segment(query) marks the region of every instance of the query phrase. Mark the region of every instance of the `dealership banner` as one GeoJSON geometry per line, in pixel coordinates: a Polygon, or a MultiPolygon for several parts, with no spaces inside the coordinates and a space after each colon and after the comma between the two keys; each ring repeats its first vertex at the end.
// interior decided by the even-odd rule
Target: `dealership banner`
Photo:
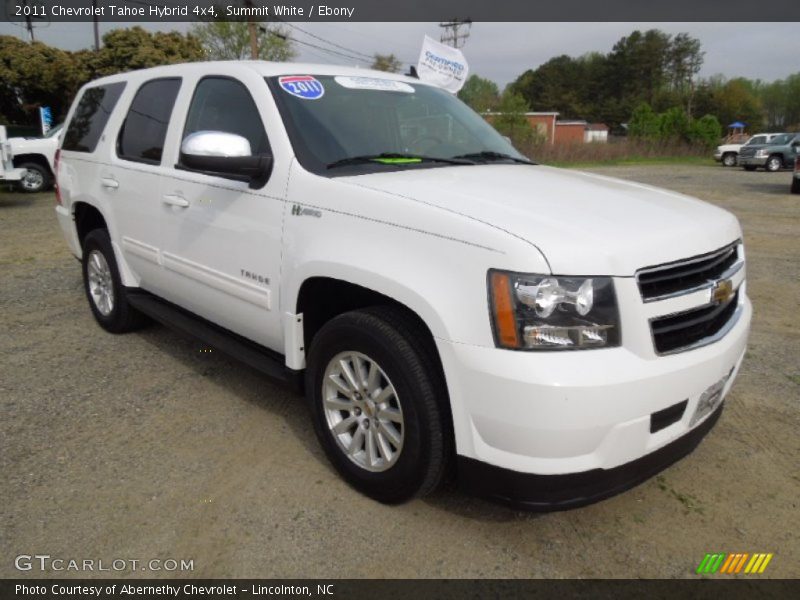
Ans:
{"type": "Polygon", "coordinates": [[[469,19],[480,22],[585,22],[590,21],[615,22],[787,22],[800,21],[800,0],[772,0],[762,3],[745,0],[671,0],[667,2],[650,2],[639,0],[562,0],[556,2],[509,0],[427,0],[423,2],[377,2],[373,0],[332,0],[323,4],[304,1],[273,2],[260,0],[4,0],[0,4],[0,18],[18,23],[86,21],[117,22],[232,20],[248,20],[321,21],[325,22],[348,21],[376,22],[381,21],[446,21],[454,19],[469,19]]]}
{"type": "Polygon", "coordinates": [[[467,600],[485,598],[502,598],[506,600],[536,598],[564,600],[571,598],[583,598],[621,600],[628,598],[692,598],[700,600],[770,598],[796,598],[800,596],[800,580],[703,580],[551,580],[515,579],[448,580],[438,579],[413,580],[369,579],[296,580],[286,579],[267,580],[219,579],[18,579],[0,581],[0,597],[4,600],[28,599],[32,600],[135,599],[144,598],[155,600],[170,598],[237,599],[262,597],[283,598],[347,599],[376,598],[383,600],[405,600],[409,598],[445,600],[467,600]]]}
{"type": "Polygon", "coordinates": [[[417,67],[417,73],[421,80],[435,85],[454,93],[458,92],[463,86],[468,75],[468,65],[461,51],[456,48],[445,45],[425,35],[417,67]]]}

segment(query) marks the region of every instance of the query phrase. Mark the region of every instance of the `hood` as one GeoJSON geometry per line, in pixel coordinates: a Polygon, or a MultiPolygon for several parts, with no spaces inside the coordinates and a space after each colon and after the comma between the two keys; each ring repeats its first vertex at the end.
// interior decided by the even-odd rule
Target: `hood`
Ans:
{"type": "Polygon", "coordinates": [[[705,202],[666,190],[588,173],[540,166],[494,164],[407,170],[338,178],[341,182],[381,191],[468,217],[505,231],[534,245],[544,254],[554,274],[631,276],[641,267],[656,265],[712,251],[737,239],[741,234],[738,222],[732,214],[705,202]]]}
{"type": "Polygon", "coordinates": [[[723,144],[716,147],[717,151],[721,152],[730,151],[734,151],[738,152],[742,148],[744,144],[723,144]]]}

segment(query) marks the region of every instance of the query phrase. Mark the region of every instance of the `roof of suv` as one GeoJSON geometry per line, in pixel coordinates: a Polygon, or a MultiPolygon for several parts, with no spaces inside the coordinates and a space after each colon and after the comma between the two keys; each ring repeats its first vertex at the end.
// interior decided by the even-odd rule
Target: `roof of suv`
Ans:
{"type": "Polygon", "coordinates": [[[426,84],[418,79],[399,74],[369,69],[330,65],[288,62],[273,62],[258,60],[237,60],[233,61],[206,61],[168,65],[121,73],[93,80],[89,85],[108,83],[119,81],[157,76],[172,76],[194,74],[218,73],[223,72],[227,74],[253,72],[263,77],[269,77],[283,75],[337,75],[371,77],[376,77],[418,84],[426,84]]]}

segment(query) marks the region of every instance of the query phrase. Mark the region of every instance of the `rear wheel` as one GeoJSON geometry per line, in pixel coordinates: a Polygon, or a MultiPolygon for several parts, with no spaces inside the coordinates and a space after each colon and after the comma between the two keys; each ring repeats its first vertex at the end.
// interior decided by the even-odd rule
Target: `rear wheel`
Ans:
{"type": "Polygon", "coordinates": [[[432,492],[442,479],[449,461],[449,442],[445,420],[447,412],[442,405],[440,375],[421,343],[415,321],[399,309],[388,307],[377,307],[343,314],[329,321],[316,335],[311,347],[306,376],[306,391],[317,435],[328,458],[343,478],[361,492],[381,502],[397,503],[432,492]]]}
{"type": "Polygon", "coordinates": [[[768,158],[764,168],[769,172],[776,172],[780,170],[783,166],[783,161],[781,156],[777,155],[773,155],[768,158]]]}
{"type": "Polygon", "coordinates": [[[724,154],[722,158],[722,165],[725,167],[734,167],[737,162],[737,157],[736,153],[730,152],[724,154]]]}
{"type": "Polygon", "coordinates": [[[84,286],[91,310],[98,324],[106,330],[113,333],[122,333],[138,329],[146,322],[146,318],[128,303],[121,280],[108,232],[104,229],[97,229],[90,232],[84,240],[82,266],[84,286]]]}

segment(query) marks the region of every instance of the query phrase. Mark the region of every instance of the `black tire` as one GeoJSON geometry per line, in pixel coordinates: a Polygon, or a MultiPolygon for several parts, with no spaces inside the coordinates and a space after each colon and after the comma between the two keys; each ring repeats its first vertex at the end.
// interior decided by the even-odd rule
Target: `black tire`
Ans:
{"type": "Polygon", "coordinates": [[[737,163],[737,154],[733,152],[726,152],[722,157],[721,163],[723,167],[735,167],[737,163]]]}
{"type": "Polygon", "coordinates": [[[779,155],[772,155],[766,160],[765,167],[766,171],[771,172],[777,172],[783,168],[783,158],[779,155]]]}
{"type": "Polygon", "coordinates": [[[34,162],[25,162],[18,166],[25,169],[30,172],[17,184],[17,188],[24,193],[38,193],[46,190],[50,188],[52,184],[52,176],[49,169],[38,163],[34,162]]]}
{"type": "Polygon", "coordinates": [[[743,168],[747,171],[755,171],[757,167],[754,165],[744,165],[743,168]]]}
{"type": "Polygon", "coordinates": [[[433,360],[417,321],[400,309],[389,307],[375,307],[341,314],[325,324],[316,335],[311,345],[306,372],[306,393],[317,436],[329,460],[344,479],[360,492],[383,503],[395,504],[430,493],[439,485],[448,469],[452,450],[452,437],[446,389],[437,360],[433,360]],[[358,352],[373,360],[393,384],[403,417],[403,438],[402,449],[395,463],[383,471],[373,472],[350,459],[331,431],[323,402],[323,382],[329,363],[342,352],[358,352]]]}
{"type": "Polygon", "coordinates": [[[791,187],[791,193],[796,194],[800,194],[800,178],[796,177],[793,177],[791,187]]]}
{"type": "Polygon", "coordinates": [[[91,310],[98,324],[107,331],[113,333],[123,333],[139,329],[147,322],[146,317],[131,306],[127,300],[124,286],[122,284],[110,239],[108,233],[105,229],[95,229],[88,234],[83,242],[82,272],[85,292],[91,310]],[[105,261],[110,272],[110,285],[113,292],[113,303],[109,313],[103,314],[90,290],[89,263],[93,258],[93,253],[99,253],[105,261]]]}

